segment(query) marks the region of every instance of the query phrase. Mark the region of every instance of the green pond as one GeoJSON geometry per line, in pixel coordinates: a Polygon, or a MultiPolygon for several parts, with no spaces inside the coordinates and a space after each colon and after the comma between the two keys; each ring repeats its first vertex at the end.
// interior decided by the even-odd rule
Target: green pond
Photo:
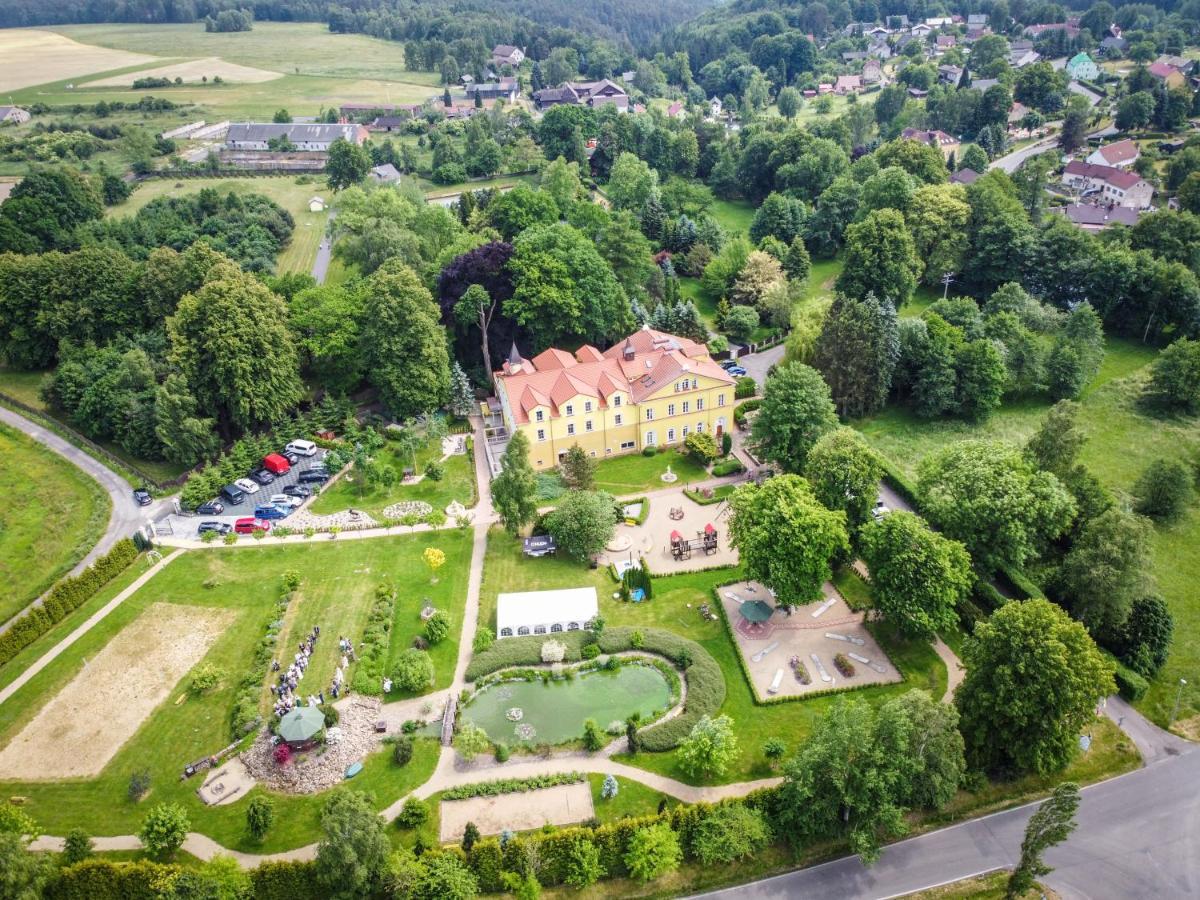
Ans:
{"type": "Polygon", "coordinates": [[[646,718],[666,709],[671,699],[670,687],[663,674],[651,666],[625,665],[614,671],[593,671],[578,675],[572,680],[503,682],[485,687],[462,711],[462,718],[483,728],[492,740],[513,744],[559,743],[582,736],[585,720],[592,718],[602,730],[615,721],[623,722],[635,712],[646,718]],[[520,720],[510,719],[507,713],[515,708],[521,710],[520,720]]]}

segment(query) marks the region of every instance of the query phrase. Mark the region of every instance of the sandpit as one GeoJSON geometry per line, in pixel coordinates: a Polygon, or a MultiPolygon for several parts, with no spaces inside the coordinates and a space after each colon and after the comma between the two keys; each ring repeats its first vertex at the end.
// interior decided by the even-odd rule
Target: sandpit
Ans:
{"type": "Polygon", "coordinates": [[[173,79],[180,78],[186,84],[200,83],[204,77],[211,81],[218,75],[223,81],[237,83],[261,83],[282,77],[281,73],[230,63],[218,57],[210,57],[111,76],[84,83],[83,87],[131,86],[135,80],[148,77],[173,79]]]}
{"type": "Polygon", "coordinates": [[[580,822],[595,816],[590,785],[585,781],[580,783],[563,785],[521,793],[513,793],[455,801],[443,801],[440,805],[440,842],[445,843],[461,841],[467,822],[474,822],[482,835],[499,834],[506,829],[516,832],[539,828],[548,823],[560,825],[580,822]]]}
{"type": "Polygon", "coordinates": [[[231,611],[156,602],[105,646],[0,752],[0,779],[27,781],[96,776],[153,711],[168,696],[182,677],[201,659],[236,615],[231,611]]]}
{"type": "Polygon", "coordinates": [[[154,63],[157,57],[82,44],[57,33],[33,29],[9,29],[0,31],[0,93],[130,66],[154,63]]]}

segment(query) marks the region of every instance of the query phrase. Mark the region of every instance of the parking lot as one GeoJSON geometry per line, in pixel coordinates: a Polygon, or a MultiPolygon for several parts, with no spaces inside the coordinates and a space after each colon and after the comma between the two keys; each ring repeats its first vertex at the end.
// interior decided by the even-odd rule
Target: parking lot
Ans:
{"type": "MultiPolygon", "coordinates": [[[[326,450],[318,450],[312,457],[302,457],[286,474],[276,475],[272,483],[260,486],[256,493],[248,493],[240,503],[232,504],[222,497],[215,498],[225,507],[222,515],[200,515],[184,512],[172,512],[155,522],[156,529],[161,533],[183,538],[196,537],[198,524],[203,521],[217,521],[232,525],[238,518],[253,517],[256,506],[269,503],[269,497],[283,492],[284,488],[298,483],[300,474],[306,470],[315,466],[323,465],[326,454],[326,450]]],[[[272,527],[287,524],[288,519],[272,520],[272,527]]],[[[305,485],[315,492],[322,486],[318,483],[305,485]]],[[[305,500],[305,505],[311,501],[311,497],[305,500]]]]}

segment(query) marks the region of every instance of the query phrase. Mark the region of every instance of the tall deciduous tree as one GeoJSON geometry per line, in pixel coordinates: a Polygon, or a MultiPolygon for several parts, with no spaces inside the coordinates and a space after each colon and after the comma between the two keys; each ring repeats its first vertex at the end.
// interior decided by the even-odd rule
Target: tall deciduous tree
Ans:
{"type": "Polygon", "coordinates": [[[820,437],[837,426],[837,417],[828,386],[817,370],[800,363],[786,363],[767,378],[762,404],[753,426],[753,437],[765,457],[779,464],[785,471],[799,473],[805,468],[809,451],[820,437]]]}
{"type": "Polygon", "coordinates": [[[1062,769],[1076,753],[1078,736],[1095,714],[1096,703],[1114,691],[1113,666],[1101,653],[1081,623],[1071,620],[1061,608],[1044,599],[1007,602],[977,627],[965,645],[963,657],[967,673],[955,696],[970,764],[991,771],[1046,774],[1062,769]]]}
{"type": "Polygon", "coordinates": [[[1072,613],[1086,625],[1093,635],[1113,637],[1128,617],[1134,598],[1144,592],[1149,578],[1151,525],[1146,519],[1113,506],[1085,523],[1062,562],[1059,582],[1072,613]]]}
{"type": "Polygon", "coordinates": [[[775,591],[780,604],[787,606],[802,605],[820,599],[822,586],[831,576],[833,559],[849,552],[845,512],[828,510],[817,500],[807,482],[797,475],[782,475],[769,480],[762,485],[748,484],[737,489],[731,498],[730,541],[738,549],[748,577],[762,582],[775,591]]]}
{"type": "Polygon", "coordinates": [[[1019,861],[1008,879],[1005,897],[1011,900],[1022,897],[1034,887],[1036,878],[1049,874],[1053,870],[1043,862],[1042,856],[1046,850],[1066,840],[1076,827],[1075,814],[1079,805],[1079,786],[1072,782],[1065,782],[1056,786],[1050,798],[1042,803],[1027,824],[1019,861]]]}
{"type": "Polygon", "coordinates": [[[872,593],[877,609],[909,636],[932,638],[940,631],[953,628],[957,620],[956,605],[967,595],[974,581],[970,557],[963,545],[931,530],[917,514],[896,510],[879,521],[868,525],[862,532],[862,553],[871,575],[872,593]]]}
{"type": "Polygon", "coordinates": [[[302,394],[296,354],[287,324],[287,310],[283,301],[260,282],[230,263],[213,270],[204,286],[181,299],[174,315],[167,320],[171,362],[183,375],[201,410],[214,413],[220,433],[227,438],[237,430],[258,427],[278,420],[298,402],[302,394]]]}
{"type": "Polygon", "coordinates": [[[450,379],[449,360],[445,333],[440,324],[438,307],[415,273],[398,260],[390,260],[366,280],[360,340],[369,380],[378,388],[383,404],[398,417],[405,418],[429,412],[440,407],[447,399],[450,379]]]}
{"type": "Polygon", "coordinates": [[[605,189],[609,199],[615,208],[639,213],[653,195],[658,191],[658,175],[648,164],[633,153],[623,152],[617,158],[611,170],[609,181],[605,189]]]}
{"type": "Polygon", "coordinates": [[[804,474],[810,484],[817,499],[829,509],[845,511],[849,528],[856,529],[868,521],[883,471],[881,459],[856,429],[840,427],[823,435],[814,445],[809,454],[804,474]]]}
{"type": "Polygon", "coordinates": [[[959,730],[959,715],[955,705],[936,701],[925,690],[912,690],[882,705],[879,710],[876,734],[885,755],[895,767],[896,802],[914,808],[937,809],[948,803],[956,793],[966,769],[963,738],[959,730]]]}
{"type": "Polygon", "coordinates": [[[322,837],[318,845],[315,864],[316,879],[331,897],[352,898],[370,894],[377,889],[386,870],[391,849],[383,819],[373,809],[365,793],[339,789],[326,800],[321,812],[322,837]]]}
{"type": "Polygon", "coordinates": [[[846,228],[846,248],[845,265],[837,281],[837,290],[851,297],[861,298],[870,293],[890,301],[898,307],[910,299],[922,270],[922,263],[901,213],[891,208],[873,211],[861,221],[846,228]]]}
{"type": "Polygon", "coordinates": [[[330,145],[326,171],[330,187],[335,191],[361,183],[366,177],[371,165],[371,157],[364,148],[354,143],[339,138],[330,145]]]}
{"type": "Polygon", "coordinates": [[[981,566],[1021,565],[1046,543],[1064,532],[1074,518],[1075,501],[1052,473],[1034,470],[1016,449],[1000,442],[968,441],[949,446],[923,459],[919,471],[918,492],[928,518],[951,537],[963,543],[981,566]]]}
{"type": "Polygon", "coordinates": [[[609,543],[615,530],[617,519],[613,496],[602,492],[571,491],[563,498],[558,507],[546,516],[546,528],[566,554],[581,560],[585,560],[598,553],[609,543]]]}
{"type": "Polygon", "coordinates": [[[705,715],[694,726],[686,738],[680,743],[677,753],[680,763],[687,772],[704,778],[723,775],[739,754],[737,737],[733,729],[733,720],[724,714],[715,718],[705,715]]]}
{"type": "Polygon", "coordinates": [[[298,342],[306,360],[306,367],[327,387],[336,392],[348,394],[357,388],[363,376],[362,362],[359,345],[359,335],[362,310],[362,295],[360,291],[339,286],[319,286],[301,290],[289,302],[290,325],[299,338],[298,342]]]}
{"type": "Polygon", "coordinates": [[[924,261],[924,281],[928,284],[937,283],[945,273],[956,273],[961,270],[963,258],[967,248],[967,228],[971,211],[964,188],[955,184],[924,185],[914,192],[905,213],[906,220],[918,257],[924,261]]]}
{"type": "Polygon", "coordinates": [[[891,387],[893,374],[900,355],[899,329],[896,311],[891,301],[879,298],[871,291],[859,299],[840,293],[830,308],[816,346],[814,364],[828,385],[838,413],[846,418],[858,418],[875,412],[884,405],[891,387]]]}

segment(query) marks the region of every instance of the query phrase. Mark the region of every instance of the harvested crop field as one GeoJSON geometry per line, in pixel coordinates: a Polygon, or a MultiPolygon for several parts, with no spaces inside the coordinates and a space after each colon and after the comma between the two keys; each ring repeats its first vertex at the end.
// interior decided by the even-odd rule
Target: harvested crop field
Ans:
{"type": "Polygon", "coordinates": [[[506,829],[517,831],[537,829],[548,823],[558,825],[581,822],[595,816],[590,784],[585,781],[581,783],[562,785],[522,793],[470,798],[466,800],[442,801],[440,805],[440,842],[445,843],[461,841],[467,823],[474,822],[482,835],[499,834],[506,829]]]}
{"type": "Polygon", "coordinates": [[[105,646],[23,729],[0,753],[0,779],[30,781],[97,776],[158,705],[165,700],[179,681],[205,654],[235,617],[232,611],[156,602],[105,646]]]}
{"type": "Polygon", "coordinates": [[[156,57],[126,51],[110,49],[82,44],[54,32],[31,29],[0,29],[0,93],[18,89],[111,70],[157,62],[156,57]]]}
{"type": "Polygon", "coordinates": [[[185,83],[201,83],[204,78],[210,81],[216,76],[229,83],[261,83],[282,77],[281,73],[230,63],[218,57],[210,57],[115,75],[84,83],[83,87],[131,86],[135,80],[150,77],[157,78],[180,79],[185,83]]]}

